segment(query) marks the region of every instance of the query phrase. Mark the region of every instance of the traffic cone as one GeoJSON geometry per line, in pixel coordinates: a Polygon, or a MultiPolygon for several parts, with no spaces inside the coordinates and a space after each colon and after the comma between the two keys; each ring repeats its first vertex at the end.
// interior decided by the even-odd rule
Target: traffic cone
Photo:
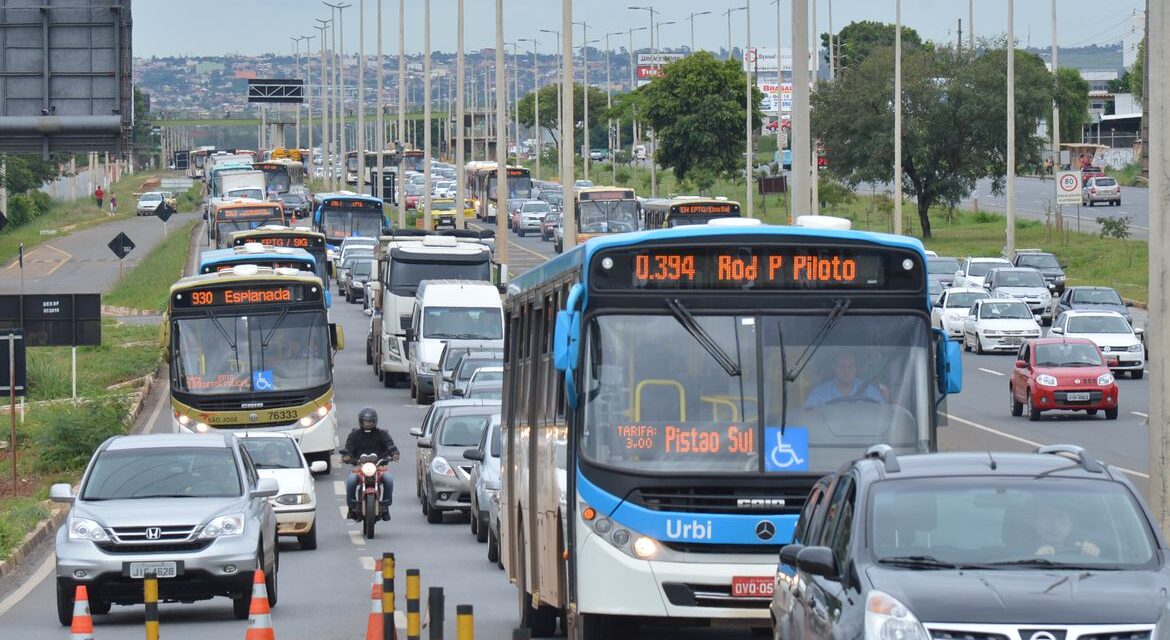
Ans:
{"type": "Polygon", "coordinates": [[[264,570],[258,568],[254,573],[253,589],[249,614],[249,625],[246,633],[245,640],[274,640],[274,636],[266,590],[264,570]]]}
{"type": "Polygon", "coordinates": [[[77,585],[75,589],[75,597],[71,629],[71,640],[94,640],[93,625],[89,604],[87,589],[85,585],[77,585]]]}
{"type": "Polygon", "coordinates": [[[377,560],[375,569],[371,592],[371,607],[369,615],[365,639],[367,640],[383,640],[384,629],[382,605],[382,593],[381,560],[377,560]]]}

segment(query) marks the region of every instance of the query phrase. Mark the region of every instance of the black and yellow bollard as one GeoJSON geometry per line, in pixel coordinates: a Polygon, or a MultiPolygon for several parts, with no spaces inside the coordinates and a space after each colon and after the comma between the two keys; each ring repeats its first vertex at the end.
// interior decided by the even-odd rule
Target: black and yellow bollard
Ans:
{"type": "Polygon", "coordinates": [[[147,572],[144,576],[144,595],[146,640],[159,640],[158,582],[157,575],[153,572],[147,572]]]}
{"type": "Polygon", "coordinates": [[[393,553],[385,552],[382,559],[382,600],[383,622],[383,640],[396,640],[395,599],[394,587],[395,589],[395,559],[393,553]]]}
{"type": "Polygon", "coordinates": [[[421,640],[420,599],[421,585],[419,569],[408,569],[406,581],[407,615],[407,634],[408,640],[421,640]]]}
{"type": "Polygon", "coordinates": [[[456,611],[457,615],[456,623],[457,625],[457,640],[474,640],[474,632],[473,609],[472,605],[457,605],[456,611]]]}
{"type": "Polygon", "coordinates": [[[428,591],[429,640],[443,640],[444,614],[444,600],[443,589],[440,587],[430,587],[428,591]]]}

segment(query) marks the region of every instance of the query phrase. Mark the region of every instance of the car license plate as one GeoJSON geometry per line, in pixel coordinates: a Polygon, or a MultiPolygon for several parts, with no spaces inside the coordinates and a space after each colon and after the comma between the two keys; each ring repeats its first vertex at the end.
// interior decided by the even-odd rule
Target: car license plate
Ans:
{"type": "Polygon", "coordinates": [[[1006,344],[1017,345],[1022,344],[1022,337],[1009,337],[1005,339],[1006,344]]]}
{"type": "Polygon", "coordinates": [[[1074,401],[1072,402],[1083,401],[1089,401],[1091,397],[1090,393],[1086,392],[1072,392],[1067,395],[1068,401],[1074,401]]]}
{"type": "Polygon", "coordinates": [[[731,597],[772,597],[774,590],[774,581],[772,577],[768,576],[733,576],[731,586],[731,597]]]}
{"type": "Polygon", "coordinates": [[[156,574],[157,578],[175,578],[181,571],[181,566],[179,562],[175,561],[162,561],[158,562],[134,562],[126,563],[123,574],[133,579],[140,579],[144,578],[145,574],[152,571],[156,574]]]}

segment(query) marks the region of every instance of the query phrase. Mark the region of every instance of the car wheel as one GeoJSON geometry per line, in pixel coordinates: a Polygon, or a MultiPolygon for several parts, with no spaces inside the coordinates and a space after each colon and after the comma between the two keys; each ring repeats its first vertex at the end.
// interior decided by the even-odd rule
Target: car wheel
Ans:
{"type": "Polygon", "coordinates": [[[980,338],[977,333],[974,337],[975,352],[980,355],[984,355],[986,353],[982,345],[980,338]]]}
{"type": "Polygon", "coordinates": [[[1118,207],[1121,206],[1121,201],[1120,199],[1116,199],[1113,204],[1118,207]]]}
{"type": "Polygon", "coordinates": [[[426,510],[426,519],[429,524],[440,524],[443,520],[443,511],[429,504],[429,498],[424,497],[425,503],[424,503],[426,510]]]}
{"type": "Polygon", "coordinates": [[[233,615],[235,619],[242,620],[249,619],[251,596],[251,592],[246,592],[232,597],[233,615]]]}
{"type": "Polygon", "coordinates": [[[412,376],[409,380],[409,386],[410,398],[418,401],[418,392],[413,380],[412,376]]]}
{"type": "Polygon", "coordinates": [[[476,516],[477,509],[476,509],[474,503],[469,513],[469,524],[470,530],[472,535],[476,535],[478,539],[478,520],[476,516]]]}
{"type": "Polygon", "coordinates": [[[1010,411],[1011,415],[1017,417],[1022,415],[1023,411],[1023,403],[1017,401],[1014,395],[1014,391],[1009,384],[1009,393],[1010,411]]]}
{"type": "Polygon", "coordinates": [[[105,615],[109,613],[113,604],[105,600],[90,598],[89,603],[90,613],[94,615],[105,615]]]}
{"type": "Polygon", "coordinates": [[[499,542],[494,532],[488,525],[487,555],[487,559],[489,562],[498,563],[500,559],[500,553],[499,542]]]}
{"type": "Polygon", "coordinates": [[[970,343],[967,335],[964,331],[962,344],[964,351],[969,352],[971,351],[970,343]]]}
{"type": "Polygon", "coordinates": [[[366,352],[366,365],[373,365],[373,358],[372,349],[367,341],[366,352]]]}
{"type": "Polygon", "coordinates": [[[279,544],[274,536],[273,561],[273,566],[270,572],[265,573],[265,585],[269,607],[275,607],[278,600],[278,584],[277,575],[279,571],[279,544]]]}
{"type": "Polygon", "coordinates": [[[1142,379],[1144,376],[1144,370],[1135,370],[1131,372],[1131,379],[1142,379]]]}
{"type": "Polygon", "coordinates": [[[1115,407],[1111,409],[1105,409],[1105,416],[1107,420],[1117,420],[1119,413],[1119,409],[1115,407]]]}
{"type": "Polygon", "coordinates": [[[1090,199],[1088,202],[1088,206],[1090,207],[1094,207],[1095,206],[1095,202],[1094,201],[1090,199]]]}
{"type": "Polygon", "coordinates": [[[59,578],[56,582],[56,596],[57,612],[59,623],[63,626],[68,626],[72,625],[74,600],[74,586],[71,581],[59,578]]]}
{"type": "Polygon", "coordinates": [[[1028,416],[1030,421],[1038,421],[1041,416],[1041,410],[1034,405],[1030,391],[1027,396],[1027,402],[1029,415],[1028,416]]]}
{"type": "Polygon", "coordinates": [[[309,531],[299,537],[299,545],[302,550],[315,550],[317,547],[317,531],[315,521],[309,531]]]}
{"type": "Polygon", "coordinates": [[[474,518],[477,523],[476,540],[481,543],[487,542],[488,538],[488,531],[491,525],[479,518],[474,518]]]}

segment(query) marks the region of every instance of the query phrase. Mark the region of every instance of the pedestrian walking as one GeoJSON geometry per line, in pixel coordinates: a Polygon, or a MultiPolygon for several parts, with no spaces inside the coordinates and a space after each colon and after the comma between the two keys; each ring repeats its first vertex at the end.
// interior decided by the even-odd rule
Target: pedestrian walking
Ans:
{"type": "Polygon", "coordinates": [[[105,192],[101,185],[98,185],[94,193],[96,200],[97,206],[101,209],[103,205],[103,201],[105,194],[105,192]]]}
{"type": "Polygon", "coordinates": [[[109,198],[110,202],[110,215],[117,215],[117,199],[115,194],[111,193],[109,198]]]}

